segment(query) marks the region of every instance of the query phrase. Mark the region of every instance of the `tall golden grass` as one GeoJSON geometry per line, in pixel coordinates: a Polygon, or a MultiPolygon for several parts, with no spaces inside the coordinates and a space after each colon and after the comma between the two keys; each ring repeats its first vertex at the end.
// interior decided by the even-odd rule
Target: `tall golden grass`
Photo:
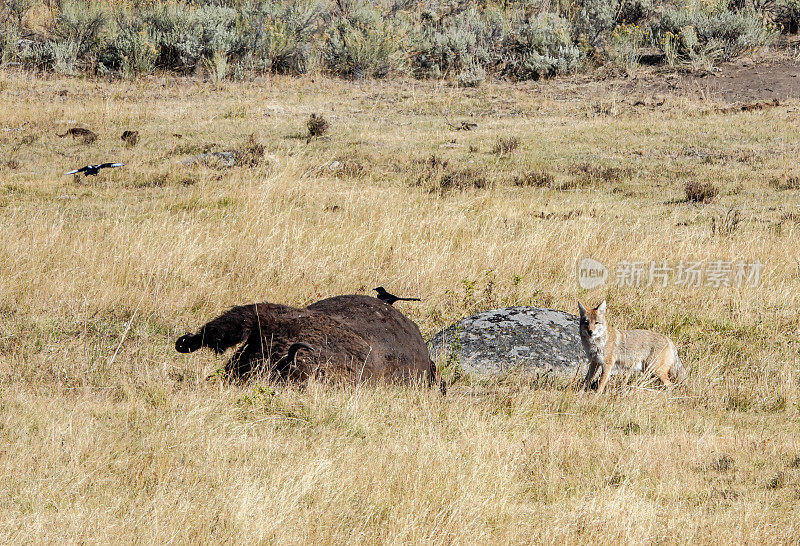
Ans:
{"type": "Polygon", "coordinates": [[[465,90],[418,82],[345,83],[316,77],[219,84],[157,78],[128,82],[43,78],[0,72],[0,465],[0,542],[125,542],[440,543],[795,542],[800,534],[795,505],[800,497],[800,435],[798,431],[798,193],[772,181],[798,176],[797,101],[757,112],[718,114],[711,103],[672,97],[658,110],[635,107],[633,97],[617,97],[612,112],[566,81],[538,87],[496,84],[465,90]],[[470,312],[503,305],[526,304],[575,311],[577,297],[592,304],[606,297],[616,326],[651,328],[672,336],[692,376],[677,391],[619,385],[603,397],[516,376],[457,380],[445,400],[424,388],[310,385],[304,388],[259,383],[231,386],[204,381],[222,362],[211,354],[179,355],[173,340],[231,305],[267,300],[300,306],[337,293],[367,293],[380,283],[396,293],[423,297],[421,304],[399,304],[427,336],[470,312]],[[612,265],[622,260],[759,259],[765,266],[757,288],[659,288],[578,290],[574,265],[584,255],[612,265]],[[256,167],[185,166],[181,161],[204,151],[242,148],[251,134],[267,149],[256,167]],[[708,205],[686,202],[684,188],[689,179],[714,183],[721,193],[708,205]],[[76,166],[113,159],[127,166],[83,180],[61,175],[76,166]],[[70,126],[85,126],[101,134],[93,146],[55,136],[70,126]],[[306,121],[315,112],[331,123],[326,136],[306,141],[306,121]],[[533,171],[549,173],[553,182],[541,188],[514,185],[515,178],[533,171]],[[447,190],[441,172],[483,187],[447,190]],[[127,149],[118,138],[126,128],[140,131],[139,145],[127,149]],[[520,139],[513,152],[493,154],[498,137],[520,139]],[[473,132],[454,131],[444,122],[464,119],[479,124],[473,132]],[[731,208],[741,219],[731,231],[715,231],[731,208]]]}

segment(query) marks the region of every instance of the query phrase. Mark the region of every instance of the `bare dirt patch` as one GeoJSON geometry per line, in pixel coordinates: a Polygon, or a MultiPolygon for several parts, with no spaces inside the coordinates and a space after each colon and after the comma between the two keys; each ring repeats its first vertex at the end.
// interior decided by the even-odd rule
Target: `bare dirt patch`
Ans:
{"type": "Polygon", "coordinates": [[[760,62],[755,62],[747,59],[720,67],[719,71],[689,76],[682,79],[676,87],[681,94],[707,97],[727,102],[747,103],[775,99],[782,100],[800,97],[800,60],[788,58],[779,58],[760,62]]]}
{"type": "Polygon", "coordinates": [[[541,91],[555,99],[586,99],[619,97],[619,103],[655,109],[664,104],[664,96],[683,97],[693,99],[707,99],[715,102],[742,105],[775,99],[779,101],[800,98],[800,57],[787,50],[778,52],[772,51],[769,57],[740,59],[714,68],[710,71],[684,71],[660,67],[651,69],[643,68],[631,75],[610,75],[604,78],[594,74],[536,84],[541,91]]]}

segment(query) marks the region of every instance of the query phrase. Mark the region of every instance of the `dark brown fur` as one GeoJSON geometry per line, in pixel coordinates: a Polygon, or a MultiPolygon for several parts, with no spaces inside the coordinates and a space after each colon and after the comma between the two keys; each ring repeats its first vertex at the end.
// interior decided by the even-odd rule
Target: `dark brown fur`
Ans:
{"type": "Polygon", "coordinates": [[[445,390],[417,326],[399,311],[375,298],[357,295],[328,298],[301,309],[267,302],[235,307],[201,327],[197,334],[182,336],[175,344],[179,352],[191,352],[205,346],[219,353],[243,342],[226,364],[225,375],[230,378],[243,378],[257,371],[266,371],[272,377],[303,381],[311,377],[333,378],[356,383],[369,380],[407,381],[424,380],[437,383],[445,390]],[[292,361],[284,358],[291,345],[299,342],[309,344],[313,349],[300,350],[292,361]]]}
{"type": "Polygon", "coordinates": [[[125,144],[126,146],[130,147],[134,146],[138,143],[139,135],[138,131],[125,130],[121,135],[121,139],[125,144]]]}
{"type": "Polygon", "coordinates": [[[313,303],[306,308],[323,313],[344,323],[374,341],[373,350],[381,352],[376,356],[386,362],[384,377],[394,379],[401,379],[416,362],[429,362],[428,377],[431,382],[438,383],[444,394],[446,387],[439,377],[435,364],[430,359],[428,351],[417,325],[395,308],[375,298],[361,295],[347,295],[333,297],[313,303]]]}

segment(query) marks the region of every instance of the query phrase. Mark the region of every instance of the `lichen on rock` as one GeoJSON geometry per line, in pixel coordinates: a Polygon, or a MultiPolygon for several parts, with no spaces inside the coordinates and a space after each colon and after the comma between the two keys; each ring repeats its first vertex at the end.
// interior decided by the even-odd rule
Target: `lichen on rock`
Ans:
{"type": "Polygon", "coordinates": [[[498,374],[513,368],[526,372],[553,372],[564,375],[576,375],[585,370],[588,363],[580,341],[578,316],[557,310],[520,306],[490,310],[465,318],[436,334],[428,344],[432,359],[437,362],[456,360],[465,372],[484,374],[498,374]]]}

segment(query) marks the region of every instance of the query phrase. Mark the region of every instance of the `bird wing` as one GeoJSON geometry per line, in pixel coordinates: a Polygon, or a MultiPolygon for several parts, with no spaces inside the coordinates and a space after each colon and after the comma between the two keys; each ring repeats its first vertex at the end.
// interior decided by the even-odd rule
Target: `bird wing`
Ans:
{"type": "Polygon", "coordinates": [[[80,172],[84,172],[88,170],[90,166],[85,166],[78,169],[65,173],[63,174],[66,175],[75,174],[80,172]]]}
{"type": "Polygon", "coordinates": [[[98,166],[100,168],[119,167],[126,165],[122,163],[105,163],[98,166]]]}
{"type": "Polygon", "coordinates": [[[79,170],[74,170],[64,173],[64,175],[68,175],[75,174],[81,171],[79,170]]]}

